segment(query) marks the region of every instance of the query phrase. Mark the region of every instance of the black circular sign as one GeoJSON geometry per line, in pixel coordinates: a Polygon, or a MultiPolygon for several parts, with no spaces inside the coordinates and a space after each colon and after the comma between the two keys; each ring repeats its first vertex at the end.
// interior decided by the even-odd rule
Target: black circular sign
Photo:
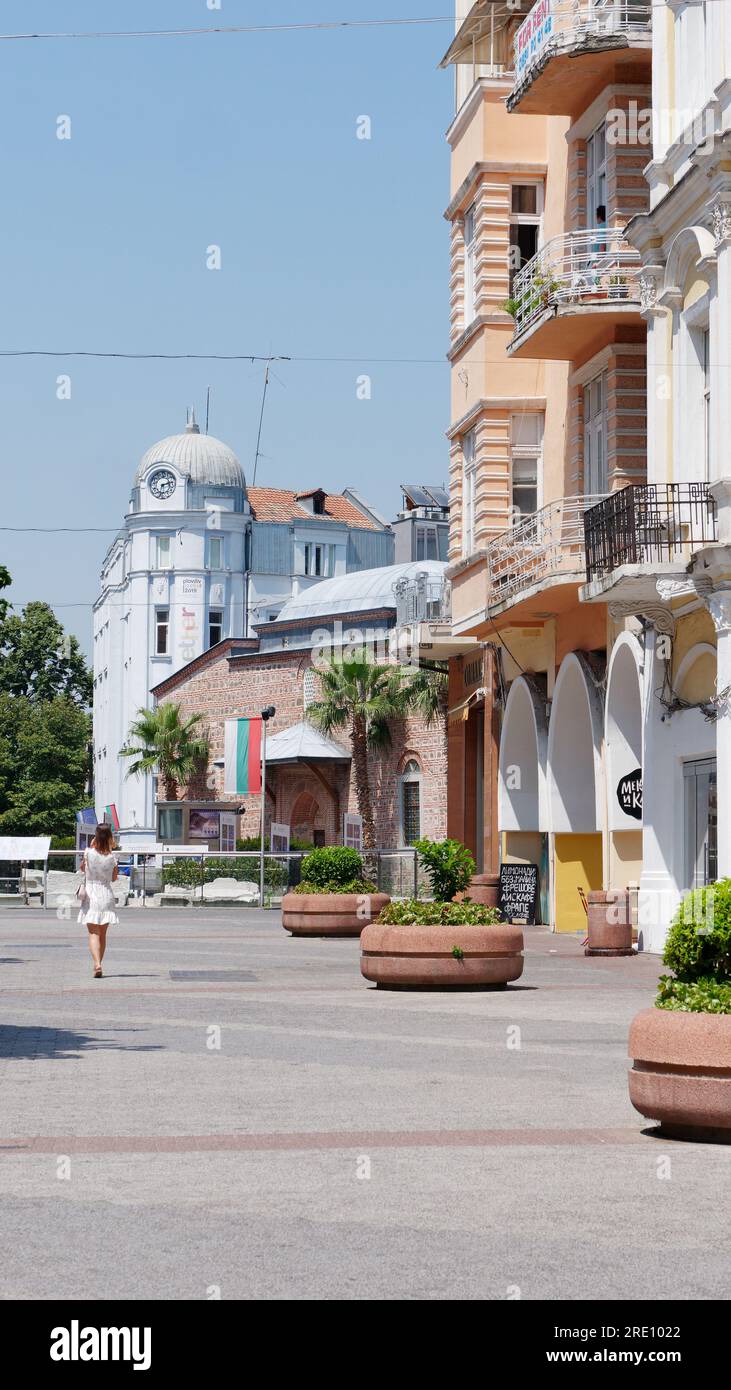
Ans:
{"type": "Polygon", "coordinates": [[[639,767],[621,778],[617,787],[617,797],[620,807],[625,814],[637,820],[642,820],[642,769],[639,767]]]}

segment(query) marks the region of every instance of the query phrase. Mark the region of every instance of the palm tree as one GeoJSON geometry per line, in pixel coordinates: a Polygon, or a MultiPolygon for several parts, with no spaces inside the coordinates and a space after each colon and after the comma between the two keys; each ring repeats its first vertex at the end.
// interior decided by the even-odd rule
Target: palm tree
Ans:
{"type": "Polygon", "coordinates": [[[404,688],[404,692],[408,707],[420,716],[429,728],[440,719],[446,722],[448,679],[446,671],[438,668],[420,667],[410,678],[404,688]]]}
{"type": "Polygon", "coordinates": [[[391,739],[389,721],[404,717],[406,702],[401,670],[392,666],[377,665],[370,660],[367,651],[355,652],[348,660],[332,659],[330,665],[318,669],[321,686],[321,698],[308,707],[307,718],[326,735],[347,728],[350,737],[357,803],[363,824],[364,849],[377,848],[375,826],[368,771],[368,755],[370,750],[389,746],[391,739]]]}
{"type": "Polygon", "coordinates": [[[183,720],[179,704],[167,702],[152,710],[140,709],[130,727],[128,744],[120,750],[121,756],[134,759],[126,774],[139,776],[156,771],[162,779],[166,800],[177,801],[180,785],[188,783],[208,754],[208,734],[199,731],[202,717],[199,713],[183,720]]]}

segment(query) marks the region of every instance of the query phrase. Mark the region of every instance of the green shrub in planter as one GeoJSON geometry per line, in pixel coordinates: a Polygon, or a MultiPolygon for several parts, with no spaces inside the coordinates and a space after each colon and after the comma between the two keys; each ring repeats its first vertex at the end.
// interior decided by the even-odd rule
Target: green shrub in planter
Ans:
{"type": "Polygon", "coordinates": [[[350,893],[362,891],[373,891],[373,885],[366,885],[363,861],[360,854],[354,849],[344,846],[319,847],[303,858],[302,862],[300,892],[321,893],[350,893]]]}
{"type": "Polygon", "coordinates": [[[439,902],[450,903],[457,893],[467,893],[471,880],[476,868],[475,862],[469,850],[459,840],[449,839],[437,842],[424,838],[415,842],[414,847],[417,851],[430,881],[435,899],[439,902]]]}
{"type": "Polygon", "coordinates": [[[423,925],[427,926],[492,925],[501,923],[501,917],[498,909],[464,900],[460,902],[432,902],[419,899],[409,899],[388,904],[380,914],[377,920],[382,925],[423,925]]]}
{"type": "Polygon", "coordinates": [[[694,1012],[731,1013],[731,878],[726,878],[714,884],[688,892],[675,915],[666,942],[663,961],[675,974],[661,977],[656,1007],[694,1012]]]}

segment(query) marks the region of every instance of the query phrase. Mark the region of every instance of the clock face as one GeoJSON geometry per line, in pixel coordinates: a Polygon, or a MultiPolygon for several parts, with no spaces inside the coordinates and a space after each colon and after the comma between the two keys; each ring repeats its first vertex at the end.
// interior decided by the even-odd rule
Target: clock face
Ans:
{"type": "Polygon", "coordinates": [[[173,473],[166,469],[162,469],[155,472],[149,480],[149,488],[153,496],[160,500],[164,500],[170,497],[174,493],[176,486],[176,479],[173,473]]]}

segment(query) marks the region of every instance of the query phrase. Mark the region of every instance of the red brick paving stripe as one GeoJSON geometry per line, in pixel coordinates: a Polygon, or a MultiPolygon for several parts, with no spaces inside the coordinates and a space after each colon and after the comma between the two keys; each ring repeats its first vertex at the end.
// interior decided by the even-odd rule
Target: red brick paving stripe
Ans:
{"type": "Polygon", "coordinates": [[[43,1136],[0,1140],[0,1152],[71,1154],[119,1153],[166,1153],[228,1151],[282,1151],[303,1150],[407,1148],[538,1146],[591,1147],[643,1143],[642,1133],[628,1128],[566,1130],[550,1129],[402,1131],[269,1133],[198,1136],[43,1136]]]}

